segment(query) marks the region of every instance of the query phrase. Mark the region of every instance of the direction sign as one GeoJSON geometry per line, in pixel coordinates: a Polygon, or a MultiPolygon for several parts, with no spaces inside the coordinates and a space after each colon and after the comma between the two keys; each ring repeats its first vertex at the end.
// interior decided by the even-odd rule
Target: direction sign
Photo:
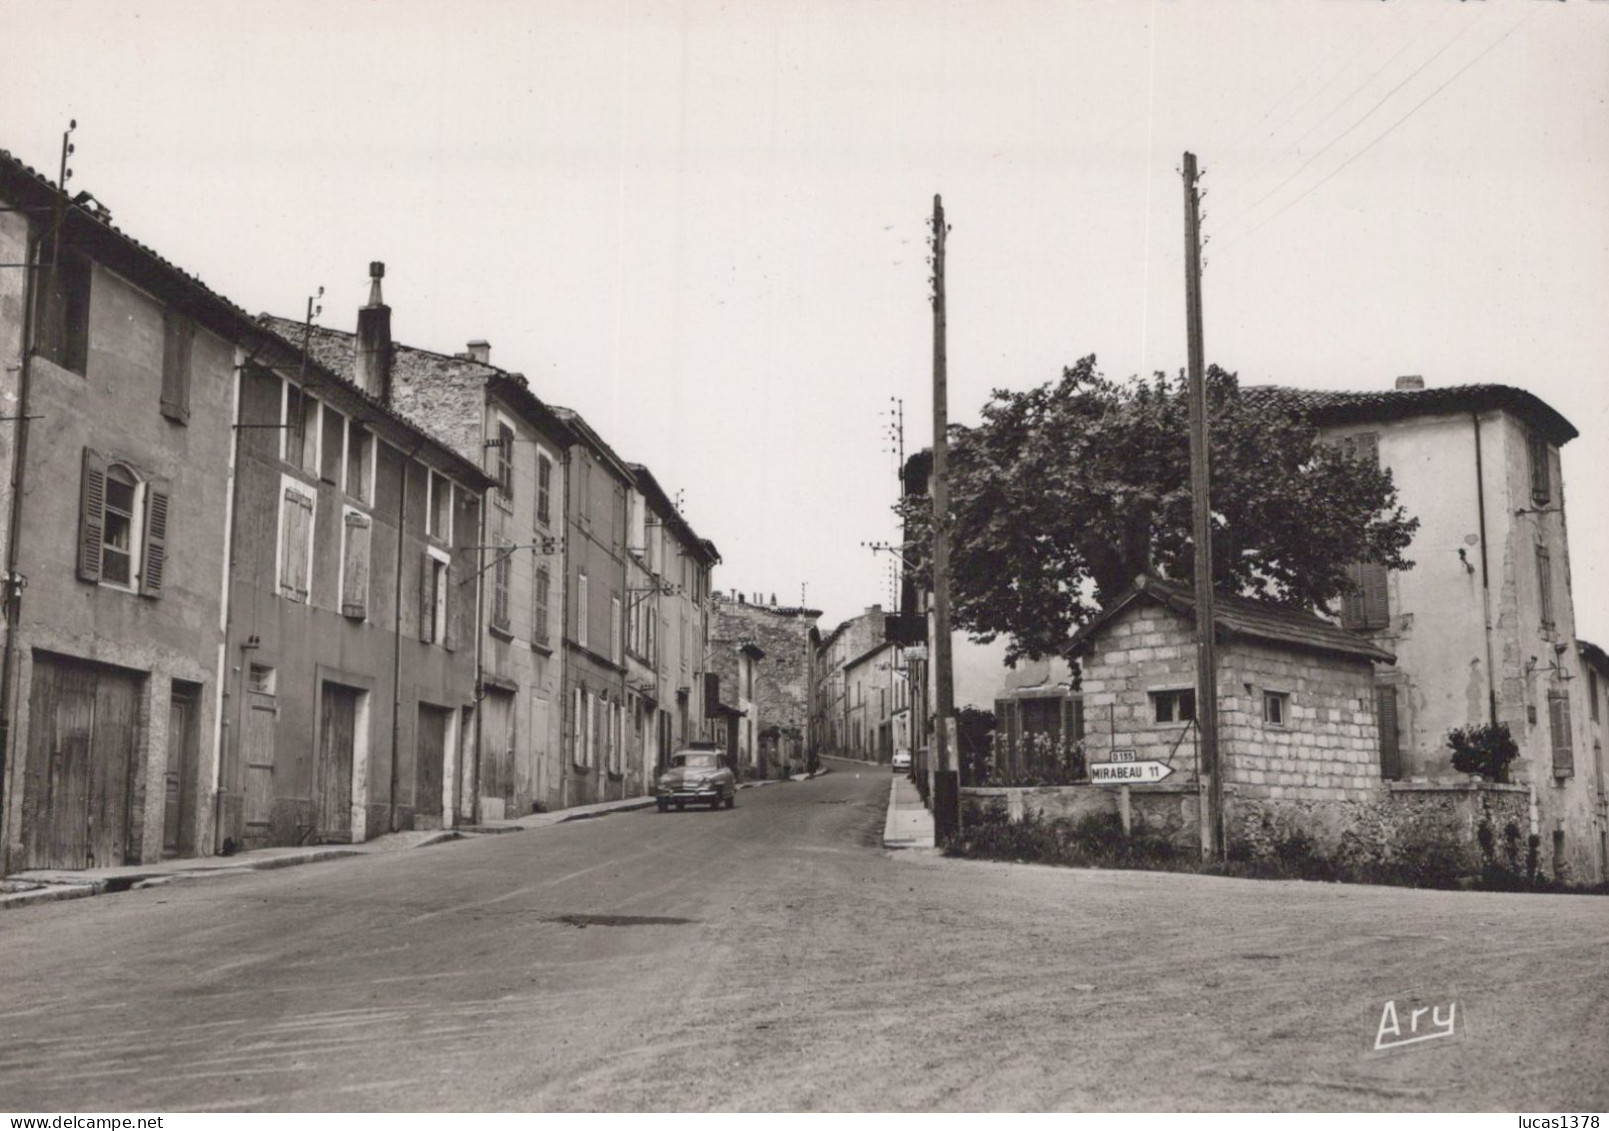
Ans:
{"type": "Polygon", "coordinates": [[[1158,783],[1173,773],[1173,767],[1156,760],[1124,760],[1120,761],[1091,763],[1089,767],[1091,782],[1097,784],[1141,785],[1158,783]]]}

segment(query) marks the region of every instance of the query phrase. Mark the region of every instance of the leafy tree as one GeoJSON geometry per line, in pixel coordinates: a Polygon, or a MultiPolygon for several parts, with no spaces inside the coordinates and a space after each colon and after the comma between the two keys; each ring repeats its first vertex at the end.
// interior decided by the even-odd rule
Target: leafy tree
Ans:
{"type": "MultiPolygon", "coordinates": [[[[1182,376],[1113,382],[1098,372],[1093,354],[1064,371],[1060,379],[1024,392],[994,391],[976,428],[953,428],[949,460],[953,622],[982,643],[1007,636],[1007,663],[1049,654],[1146,570],[1187,584],[1193,577],[1186,384],[1182,376]]],[[[1212,465],[1213,567],[1217,589],[1304,609],[1319,610],[1353,588],[1346,566],[1367,559],[1397,570],[1412,567],[1402,555],[1419,523],[1400,507],[1390,472],[1319,442],[1314,426],[1267,400],[1241,395],[1237,376],[1213,366],[1207,376],[1212,465]]],[[[901,504],[910,556],[925,575],[932,514],[929,496],[910,496],[901,504]]]]}

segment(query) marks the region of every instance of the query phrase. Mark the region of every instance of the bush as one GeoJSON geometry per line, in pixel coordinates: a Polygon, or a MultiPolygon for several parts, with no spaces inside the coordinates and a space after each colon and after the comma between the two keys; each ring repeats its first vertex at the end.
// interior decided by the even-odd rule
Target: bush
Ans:
{"type": "Polygon", "coordinates": [[[1449,730],[1445,743],[1453,750],[1453,766],[1459,772],[1480,776],[1495,782],[1508,782],[1508,767],[1518,756],[1519,752],[1506,723],[1478,724],[1449,730]]]}

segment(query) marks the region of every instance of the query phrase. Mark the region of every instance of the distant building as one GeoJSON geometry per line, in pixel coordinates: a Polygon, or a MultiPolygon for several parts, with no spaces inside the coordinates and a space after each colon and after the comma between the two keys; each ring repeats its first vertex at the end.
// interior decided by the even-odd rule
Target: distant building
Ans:
{"type": "Polygon", "coordinates": [[[816,641],[813,706],[811,730],[817,754],[855,756],[851,728],[853,706],[846,675],[849,664],[889,638],[891,619],[879,604],[868,606],[861,616],[850,618],[816,641]]]}
{"type": "Polygon", "coordinates": [[[811,673],[813,654],[811,635],[821,611],[760,601],[758,593],[752,601],[744,595],[714,593],[711,609],[711,668],[720,675],[722,688],[740,688],[737,655],[743,644],[751,644],[763,651],[763,657],[754,661],[753,715],[751,721],[755,731],[755,768],[766,777],[785,769],[798,773],[807,766],[811,718],[811,673]]]}
{"type": "Polygon", "coordinates": [[[896,749],[896,718],[908,705],[907,679],[901,649],[892,641],[883,641],[849,661],[844,667],[847,753],[852,757],[886,764],[890,762],[896,749]]]}

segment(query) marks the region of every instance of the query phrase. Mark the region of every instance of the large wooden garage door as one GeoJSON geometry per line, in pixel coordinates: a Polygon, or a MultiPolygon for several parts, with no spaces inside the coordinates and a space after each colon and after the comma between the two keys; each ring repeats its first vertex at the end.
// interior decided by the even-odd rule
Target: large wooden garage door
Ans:
{"type": "Polygon", "coordinates": [[[85,868],[128,864],[140,676],[67,658],[39,656],[34,663],[31,689],[27,771],[24,805],[25,868],[85,868]]]}

